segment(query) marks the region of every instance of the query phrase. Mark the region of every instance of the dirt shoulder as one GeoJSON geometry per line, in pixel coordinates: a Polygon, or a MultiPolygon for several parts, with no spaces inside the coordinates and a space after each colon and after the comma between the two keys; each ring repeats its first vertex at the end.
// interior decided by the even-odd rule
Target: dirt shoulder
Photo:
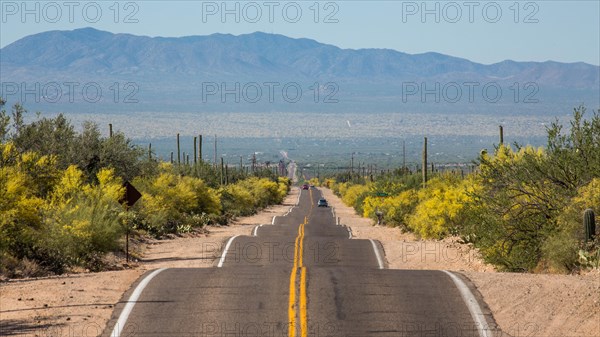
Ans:
{"type": "Polygon", "coordinates": [[[152,240],[142,246],[143,258],[135,263],[135,268],[128,270],[67,275],[37,279],[12,280],[7,282],[0,283],[0,336],[52,336],[57,337],[68,336],[91,337],[100,335],[112,313],[114,305],[119,302],[124,292],[146,271],[158,268],[210,268],[220,255],[221,247],[228,238],[235,235],[250,235],[255,225],[271,223],[273,216],[285,214],[297,201],[299,189],[294,188],[281,205],[272,206],[253,216],[240,218],[229,226],[219,227],[209,226],[206,234],[198,234],[166,240],[152,240]]]}
{"type": "Polygon", "coordinates": [[[364,239],[375,239],[380,241],[384,248],[389,269],[441,269],[459,272],[469,278],[480,293],[492,312],[497,323],[505,336],[557,337],[572,336],[600,337],[600,271],[591,272],[584,275],[557,275],[498,273],[492,266],[485,263],[476,249],[469,245],[463,244],[456,238],[449,238],[441,241],[427,240],[417,240],[415,236],[409,233],[402,233],[399,229],[373,225],[372,221],[357,215],[353,208],[347,206],[328,189],[321,189],[324,196],[335,209],[336,215],[341,218],[341,223],[350,226],[354,237],[364,239]]]}

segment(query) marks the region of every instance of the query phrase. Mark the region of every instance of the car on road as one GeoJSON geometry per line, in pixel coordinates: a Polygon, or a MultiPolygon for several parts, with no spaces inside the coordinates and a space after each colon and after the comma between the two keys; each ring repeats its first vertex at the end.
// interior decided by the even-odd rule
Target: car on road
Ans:
{"type": "Polygon", "coordinates": [[[320,199],[318,202],[318,207],[328,207],[328,203],[326,199],[320,199]]]}
{"type": "Polygon", "coordinates": [[[307,184],[303,184],[302,187],[303,190],[308,190],[309,189],[309,185],[307,184]]]}

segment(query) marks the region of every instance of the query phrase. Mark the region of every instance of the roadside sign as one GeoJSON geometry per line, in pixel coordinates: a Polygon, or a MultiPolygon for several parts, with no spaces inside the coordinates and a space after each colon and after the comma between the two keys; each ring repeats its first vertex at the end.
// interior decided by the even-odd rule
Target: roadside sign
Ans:
{"type": "MultiPolygon", "coordinates": [[[[125,207],[126,211],[138,201],[142,196],[140,192],[128,181],[124,181],[126,182],[122,185],[125,189],[125,193],[123,197],[118,201],[125,207]]],[[[127,222],[126,235],[126,260],[128,263],[130,259],[129,254],[129,240],[130,226],[127,222]]]]}
{"type": "Polygon", "coordinates": [[[140,192],[128,181],[124,181],[126,182],[122,185],[125,189],[125,193],[123,197],[119,201],[120,203],[128,208],[134,205],[142,196],[140,192]]]}
{"type": "Polygon", "coordinates": [[[381,197],[387,197],[388,195],[387,193],[383,192],[376,192],[376,196],[381,197]]]}

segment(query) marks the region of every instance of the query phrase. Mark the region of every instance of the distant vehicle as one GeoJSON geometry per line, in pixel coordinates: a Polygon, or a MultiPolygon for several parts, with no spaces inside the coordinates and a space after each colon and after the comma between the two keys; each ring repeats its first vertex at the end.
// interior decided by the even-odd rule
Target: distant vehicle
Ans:
{"type": "Polygon", "coordinates": [[[316,186],[311,184],[310,187],[312,188],[316,188],[314,187],[316,186]]]}
{"type": "Polygon", "coordinates": [[[328,203],[326,199],[320,199],[318,202],[318,207],[328,207],[328,203]]]}
{"type": "Polygon", "coordinates": [[[302,187],[303,190],[308,190],[309,189],[309,185],[307,184],[303,184],[302,187]]]}

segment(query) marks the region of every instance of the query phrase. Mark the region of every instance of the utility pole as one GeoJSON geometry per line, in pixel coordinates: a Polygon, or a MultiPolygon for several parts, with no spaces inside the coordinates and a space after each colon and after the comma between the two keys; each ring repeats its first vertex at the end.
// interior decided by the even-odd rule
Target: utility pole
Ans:
{"type": "Polygon", "coordinates": [[[403,164],[402,169],[403,167],[403,172],[405,171],[406,165],[406,157],[405,146],[405,142],[403,139],[403,164]]]}
{"type": "Polygon", "coordinates": [[[214,140],[214,165],[216,169],[217,163],[217,136],[215,133],[214,140]]]}
{"type": "Polygon", "coordinates": [[[225,184],[224,183],[224,164],[223,157],[221,157],[221,171],[220,169],[221,175],[220,174],[221,179],[220,179],[221,181],[221,185],[225,184]]]}
{"type": "Polygon", "coordinates": [[[504,140],[503,127],[501,124],[499,127],[500,141],[500,145],[503,145],[504,144],[504,140]]]}

